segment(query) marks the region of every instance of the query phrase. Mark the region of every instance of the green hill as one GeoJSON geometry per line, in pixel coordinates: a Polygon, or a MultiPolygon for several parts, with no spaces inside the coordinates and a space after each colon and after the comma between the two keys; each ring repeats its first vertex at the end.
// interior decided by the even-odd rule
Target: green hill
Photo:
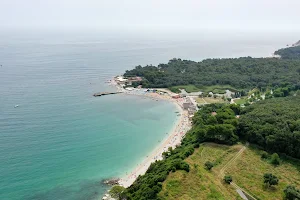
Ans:
{"type": "MultiPolygon", "coordinates": [[[[235,190],[236,188],[223,182],[223,176],[220,176],[221,170],[239,151],[242,147],[242,145],[238,145],[230,146],[208,143],[200,146],[200,148],[195,150],[195,153],[185,160],[192,167],[189,173],[182,171],[171,172],[167,178],[163,183],[161,192],[158,194],[158,198],[162,200],[187,200],[216,199],[220,200],[235,199],[242,199],[235,190]],[[206,170],[204,166],[206,161],[210,161],[216,164],[211,171],[206,170]]],[[[253,196],[257,199],[264,199],[281,200],[285,197],[283,191],[287,185],[300,185],[300,171],[292,164],[285,160],[280,166],[275,166],[269,163],[267,160],[261,159],[262,151],[252,147],[248,147],[235,161],[229,164],[224,173],[232,176],[233,182],[253,196]],[[263,183],[263,174],[270,172],[278,177],[279,177],[279,185],[271,188],[266,188],[263,183]]]]}
{"type": "Polygon", "coordinates": [[[300,41],[298,42],[299,44],[295,43],[297,44],[297,46],[286,48],[281,49],[275,52],[274,54],[276,55],[280,55],[282,59],[300,59],[300,41]]]}

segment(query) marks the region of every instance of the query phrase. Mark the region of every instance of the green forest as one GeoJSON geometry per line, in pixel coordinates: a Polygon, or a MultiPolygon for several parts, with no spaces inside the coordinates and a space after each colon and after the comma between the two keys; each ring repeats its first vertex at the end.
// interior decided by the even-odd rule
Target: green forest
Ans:
{"type": "Polygon", "coordinates": [[[203,86],[226,85],[239,91],[244,90],[249,90],[255,88],[263,90],[269,87],[274,88],[279,87],[283,84],[288,85],[294,89],[300,89],[300,60],[292,59],[260,58],[242,57],[244,58],[220,59],[207,59],[200,62],[196,62],[187,60],[175,59],[170,60],[167,64],[159,64],[158,67],[149,65],[142,67],[143,66],[138,66],[131,70],[127,70],[124,75],[125,77],[138,76],[144,77],[142,81],[134,84],[135,87],[140,84],[145,88],[151,87],[156,88],[169,88],[173,86],[188,85],[193,85],[197,88],[202,88],[203,86]]]}
{"type": "Polygon", "coordinates": [[[251,105],[245,108],[242,112],[242,114],[239,120],[239,136],[244,139],[252,143],[255,143],[269,151],[274,152],[283,153],[290,156],[300,159],[300,96],[295,97],[277,98],[259,102],[251,105]]]}
{"type": "Polygon", "coordinates": [[[276,55],[280,55],[282,59],[300,59],[300,46],[297,46],[293,47],[285,48],[277,50],[274,54],[276,55]]]}

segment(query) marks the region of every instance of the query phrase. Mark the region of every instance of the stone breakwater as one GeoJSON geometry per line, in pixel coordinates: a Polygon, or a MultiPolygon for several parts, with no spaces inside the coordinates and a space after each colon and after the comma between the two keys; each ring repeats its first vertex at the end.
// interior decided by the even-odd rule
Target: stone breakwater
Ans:
{"type": "Polygon", "coordinates": [[[94,93],[93,96],[95,97],[109,95],[122,93],[124,92],[100,92],[98,93],[94,93]]]}

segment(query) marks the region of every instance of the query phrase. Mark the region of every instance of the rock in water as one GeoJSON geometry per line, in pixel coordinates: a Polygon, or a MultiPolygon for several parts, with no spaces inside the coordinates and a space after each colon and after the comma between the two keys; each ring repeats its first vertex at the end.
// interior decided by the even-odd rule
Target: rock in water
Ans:
{"type": "Polygon", "coordinates": [[[109,180],[105,180],[104,183],[108,185],[118,185],[120,180],[121,179],[107,179],[109,180]]]}

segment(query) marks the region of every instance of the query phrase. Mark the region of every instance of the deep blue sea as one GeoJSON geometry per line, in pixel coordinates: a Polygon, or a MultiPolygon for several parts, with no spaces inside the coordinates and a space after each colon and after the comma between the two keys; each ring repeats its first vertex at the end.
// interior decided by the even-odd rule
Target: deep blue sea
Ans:
{"type": "Polygon", "coordinates": [[[148,34],[143,36],[139,34],[128,33],[64,32],[0,32],[0,93],[0,200],[91,200],[98,199],[109,188],[102,184],[103,179],[121,176],[132,169],[153,150],[172,128],[177,118],[175,105],[162,101],[155,101],[134,96],[115,95],[96,98],[91,95],[96,92],[116,90],[104,82],[121,73],[138,65],[165,63],[175,57],[185,59],[201,60],[208,57],[268,56],[275,50],[299,39],[294,34],[278,34],[273,36],[268,33],[260,34],[228,33],[224,34],[216,33],[201,33],[190,36],[169,34],[160,36],[148,34]]]}

